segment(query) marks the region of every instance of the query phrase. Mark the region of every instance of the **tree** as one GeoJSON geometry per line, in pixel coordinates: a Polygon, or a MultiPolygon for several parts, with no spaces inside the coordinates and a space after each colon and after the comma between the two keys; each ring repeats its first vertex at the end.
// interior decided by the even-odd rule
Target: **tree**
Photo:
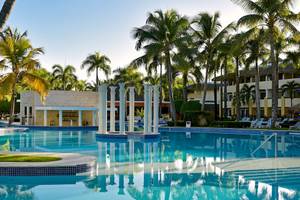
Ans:
{"type": "Polygon", "coordinates": [[[189,26],[187,18],[180,16],[176,11],[170,10],[165,12],[158,10],[153,13],[149,14],[145,25],[139,28],[135,28],[133,32],[133,37],[137,40],[136,45],[136,49],[139,50],[147,46],[147,48],[158,52],[164,56],[164,65],[166,68],[168,80],[168,91],[169,95],[171,116],[173,121],[176,122],[176,113],[174,100],[173,93],[173,74],[172,55],[174,52],[175,48],[181,45],[184,39],[183,35],[189,26]]]}
{"type": "Polygon", "coordinates": [[[287,93],[289,97],[291,102],[290,101],[290,106],[292,109],[293,105],[293,99],[295,95],[296,90],[300,88],[300,84],[295,82],[296,81],[291,81],[289,82],[288,82],[285,84],[281,86],[282,93],[283,97],[285,93],[287,93]]]}
{"type": "Polygon", "coordinates": [[[250,104],[252,100],[255,100],[255,97],[256,93],[255,95],[256,89],[255,91],[256,86],[254,85],[250,86],[246,84],[244,84],[242,88],[240,94],[241,92],[240,98],[241,102],[249,107],[249,113],[250,111],[250,104]]]}
{"type": "Polygon", "coordinates": [[[17,0],[5,0],[5,1],[0,12],[0,30],[1,32],[9,16],[16,1],[17,0]]]}
{"type": "Polygon", "coordinates": [[[42,101],[46,97],[48,88],[47,82],[42,78],[35,74],[40,65],[39,61],[36,57],[44,52],[42,48],[35,48],[31,45],[30,41],[27,37],[27,32],[19,33],[18,30],[13,30],[9,28],[0,33],[0,55],[2,59],[0,62],[0,70],[7,70],[7,73],[0,77],[0,99],[8,95],[11,97],[10,102],[10,115],[9,124],[10,126],[14,119],[15,102],[15,98],[17,93],[16,87],[22,85],[27,86],[31,89],[37,91],[41,95],[42,101]]]}
{"type": "Polygon", "coordinates": [[[201,53],[204,58],[205,78],[204,82],[203,95],[203,100],[202,111],[205,111],[205,106],[207,90],[207,84],[210,73],[214,71],[212,64],[217,48],[216,48],[221,41],[228,32],[228,30],[232,27],[232,23],[223,29],[219,21],[219,13],[215,13],[214,15],[210,15],[207,13],[200,13],[191,23],[194,34],[197,42],[202,49],[201,53]]]}
{"type": "Polygon", "coordinates": [[[75,74],[76,69],[71,65],[66,65],[68,66],[63,67],[60,65],[55,65],[52,67],[53,71],[52,73],[53,77],[53,81],[58,81],[59,87],[59,89],[66,90],[70,90],[72,89],[74,85],[72,84],[76,82],[77,78],[75,74]]]}
{"type": "Polygon", "coordinates": [[[263,27],[267,30],[268,34],[268,42],[270,46],[270,62],[272,66],[272,127],[274,127],[277,119],[278,111],[278,65],[276,61],[275,53],[276,49],[275,50],[276,36],[275,38],[276,29],[280,29],[283,28],[290,31],[292,33],[297,33],[298,31],[294,24],[296,22],[300,22],[300,13],[296,13],[292,12],[290,8],[295,1],[296,0],[231,0],[243,8],[250,13],[242,17],[238,20],[238,24],[242,26],[244,25],[248,26],[252,28],[258,26],[263,27]]]}
{"type": "Polygon", "coordinates": [[[119,68],[113,71],[113,72],[115,75],[113,80],[113,84],[121,83],[125,83],[126,88],[127,87],[131,86],[135,86],[136,89],[139,94],[141,93],[143,85],[142,86],[143,78],[143,74],[137,70],[138,69],[134,66],[129,65],[128,67],[123,68],[119,68]]]}
{"type": "Polygon", "coordinates": [[[251,64],[254,63],[255,67],[255,89],[256,115],[256,119],[260,120],[261,115],[260,104],[260,84],[259,86],[260,79],[259,60],[262,60],[266,54],[266,50],[264,46],[265,37],[266,33],[265,33],[264,29],[260,29],[254,28],[253,31],[253,37],[252,37],[247,41],[246,46],[246,52],[245,52],[247,57],[245,61],[246,65],[246,69],[249,69],[251,64]]]}
{"type": "Polygon", "coordinates": [[[83,62],[81,66],[82,69],[86,67],[87,67],[87,71],[89,76],[92,72],[96,71],[96,84],[99,85],[99,71],[105,72],[104,73],[107,79],[108,79],[108,75],[111,73],[110,62],[111,62],[109,58],[106,56],[98,52],[95,52],[95,53],[88,56],[83,62]]]}

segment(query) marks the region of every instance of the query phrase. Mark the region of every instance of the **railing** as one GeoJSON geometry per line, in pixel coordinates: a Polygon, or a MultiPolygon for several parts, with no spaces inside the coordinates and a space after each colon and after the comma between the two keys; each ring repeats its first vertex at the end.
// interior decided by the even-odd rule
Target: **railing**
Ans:
{"type": "Polygon", "coordinates": [[[277,147],[278,149],[277,140],[277,133],[274,133],[271,135],[262,142],[251,154],[252,157],[255,157],[255,153],[260,149],[268,142],[274,137],[275,141],[274,142],[275,146],[274,150],[275,150],[274,154],[275,152],[274,156],[276,159],[277,155],[277,150],[278,152],[277,147]]]}

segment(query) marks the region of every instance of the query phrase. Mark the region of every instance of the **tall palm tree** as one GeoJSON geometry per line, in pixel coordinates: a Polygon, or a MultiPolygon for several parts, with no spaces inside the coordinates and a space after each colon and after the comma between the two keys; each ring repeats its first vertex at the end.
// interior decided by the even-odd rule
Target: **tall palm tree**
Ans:
{"type": "Polygon", "coordinates": [[[55,65],[52,67],[53,71],[52,74],[54,79],[52,80],[57,81],[58,81],[59,85],[60,85],[59,89],[66,90],[70,90],[73,88],[73,84],[71,84],[76,82],[77,78],[75,74],[76,69],[71,65],[66,65],[68,66],[63,67],[60,65],[55,65]]]}
{"type": "Polygon", "coordinates": [[[202,111],[206,110],[205,109],[205,105],[207,92],[207,84],[209,76],[209,72],[214,72],[212,64],[217,47],[224,37],[228,32],[228,29],[232,27],[232,23],[223,29],[219,20],[220,17],[218,12],[213,15],[206,13],[201,13],[191,22],[191,29],[192,27],[197,42],[202,48],[201,54],[204,58],[205,78],[204,82],[203,95],[203,100],[202,111]]]}
{"type": "Polygon", "coordinates": [[[83,62],[81,66],[82,69],[86,67],[87,67],[87,71],[89,76],[92,72],[96,71],[96,84],[99,85],[99,71],[105,72],[104,73],[107,79],[108,79],[108,75],[111,73],[110,60],[108,57],[98,52],[95,52],[95,53],[88,56],[83,62]]]}
{"type": "Polygon", "coordinates": [[[176,115],[174,99],[173,94],[173,67],[171,59],[174,50],[176,46],[180,46],[183,40],[184,40],[183,35],[189,26],[187,18],[181,16],[174,10],[169,10],[165,12],[158,10],[153,13],[149,14],[145,25],[139,28],[135,28],[133,32],[133,37],[137,40],[136,45],[136,49],[139,50],[145,46],[164,55],[164,64],[166,68],[168,80],[169,97],[170,103],[170,108],[172,120],[176,123],[176,115]]]}
{"type": "Polygon", "coordinates": [[[42,101],[47,94],[47,90],[48,86],[44,79],[35,74],[36,71],[40,66],[39,60],[36,57],[44,52],[42,48],[35,48],[31,45],[30,41],[27,37],[26,32],[22,33],[19,33],[18,30],[12,30],[8,28],[0,33],[0,55],[2,59],[0,62],[0,70],[4,70],[9,71],[0,77],[0,99],[8,95],[11,96],[10,105],[10,114],[9,125],[13,122],[14,118],[15,104],[15,99],[17,92],[17,88],[19,85],[23,85],[27,86],[31,89],[36,91],[41,95],[42,101]]]}
{"type": "Polygon", "coordinates": [[[244,84],[242,88],[240,94],[241,92],[240,98],[241,102],[249,107],[249,113],[250,111],[250,101],[255,100],[255,94],[256,96],[255,91],[256,93],[255,88],[256,86],[254,85],[250,86],[246,84],[244,84]]]}
{"type": "Polygon", "coordinates": [[[287,93],[290,99],[290,106],[292,109],[293,105],[293,99],[295,95],[295,93],[299,88],[300,90],[300,84],[294,81],[291,81],[281,86],[282,94],[283,96],[286,92],[287,93]]]}
{"type": "Polygon", "coordinates": [[[259,86],[260,78],[259,61],[263,59],[266,53],[266,50],[264,46],[265,32],[263,29],[256,29],[255,27],[253,34],[253,38],[252,36],[248,42],[247,40],[246,47],[246,55],[247,57],[245,61],[246,65],[246,69],[249,69],[251,64],[254,63],[255,67],[255,89],[256,115],[256,119],[260,119],[261,114],[260,105],[260,84],[259,86]]]}
{"type": "Polygon", "coordinates": [[[5,0],[5,1],[1,9],[0,14],[0,30],[1,32],[9,16],[16,1],[17,0],[5,0]]]}
{"type": "Polygon", "coordinates": [[[272,126],[274,128],[278,113],[278,66],[276,61],[275,52],[276,51],[275,47],[276,39],[275,35],[276,29],[280,29],[283,28],[290,31],[292,33],[298,32],[297,28],[293,24],[300,21],[300,14],[293,13],[290,8],[295,1],[296,0],[231,0],[234,2],[244,8],[249,14],[242,17],[238,21],[238,25],[245,25],[251,27],[256,27],[258,26],[263,27],[267,30],[268,34],[268,42],[270,46],[270,62],[272,66],[272,126]]]}

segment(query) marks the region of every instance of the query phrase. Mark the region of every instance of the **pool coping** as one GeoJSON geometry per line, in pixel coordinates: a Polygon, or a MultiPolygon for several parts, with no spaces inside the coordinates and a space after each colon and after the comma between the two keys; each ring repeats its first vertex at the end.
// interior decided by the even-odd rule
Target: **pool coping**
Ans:
{"type": "Polygon", "coordinates": [[[96,158],[92,156],[88,156],[75,153],[48,153],[26,152],[9,152],[9,154],[19,155],[53,156],[62,158],[61,160],[48,162],[0,162],[0,176],[72,176],[80,174],[92,172],[96,165],[96,158]]]}

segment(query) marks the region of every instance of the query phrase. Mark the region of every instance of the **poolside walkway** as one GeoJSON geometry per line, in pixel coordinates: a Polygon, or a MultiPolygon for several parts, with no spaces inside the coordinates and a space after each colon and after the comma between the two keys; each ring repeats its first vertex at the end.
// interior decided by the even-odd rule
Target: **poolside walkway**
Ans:
{"type": "Polygon", "coordinates": [[[15,132],[23,132],[28,130],[28,128],[20,128],[8,127],[6,128],[0,128],[0,135],[3,134],[15,132]]]}
{"type": "Polygon", "coordinates": [[[96,164],[96,158],[92,156],[87,156],[78,154],[68,153],[23,153],[19,153],[11,152],[11,154],[19,155],[42,156],[51,156],[63,158],[59,161],[43,162],[0,162],[0,176],[45,176],[66,175],[75,175],[88,172],[93,171],[96,164]]]}

